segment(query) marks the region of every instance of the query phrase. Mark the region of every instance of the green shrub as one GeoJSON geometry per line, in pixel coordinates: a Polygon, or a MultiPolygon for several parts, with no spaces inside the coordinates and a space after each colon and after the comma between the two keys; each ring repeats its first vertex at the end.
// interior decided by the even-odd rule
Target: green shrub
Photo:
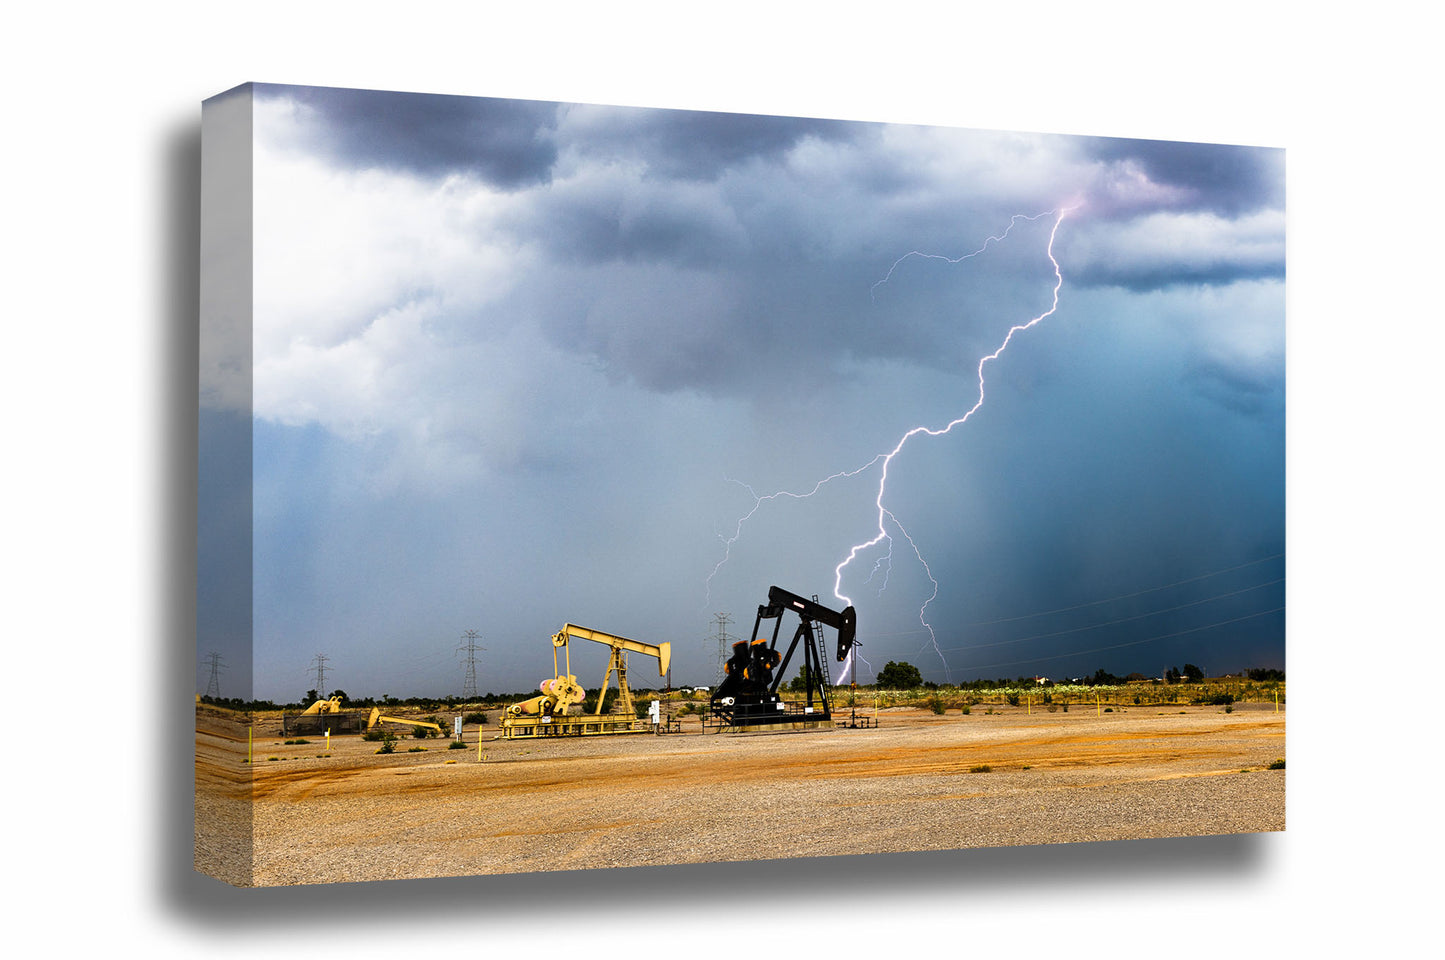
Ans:
{"type": "Polygon", "coordinates": [[[984,764],[971,767],[969,771],[971,773],[987,773],[992,772],[991,766],[984,764]]]}
{"type": "Polygon", "coordinates": [[[412,733],[414,739],[425,739],[434,735],[435,731],[428,727],[418,726],[414,726],[412,733]]]}
{"type": "Polygon", "coordinates": [[[486,714],[478,710],[464,715],[463,720],[463,724],[485,725],[487,722],[486,714]]]}
{"type": "Polygon", "coordinates": [[[1015,691],[1011,691],[1006,694],[1006,700],[1009,705],[1016,707],[1020,705],[1020,694],[1015,691]]]}
{"type": "Polygon", "coordinates": [[[311,743],[306,739],[294,739],[285,741],[285,745],[303,745],[311,743]]]}
{"type": "Polygon", "coordinates": [[[937,715],[941,715],[945,713],[946,707],[941,697],[935,694],[927,700],[927,704],[933,714],[937,715]]]}
{"type": "Polygon", "coordinates": [[[1281,770],[1285,769],[1285,759],[1279,758],[1269,764],[1267,769],[1272,770],[1281,770]]]}
{"type": "Polygon", "coordinates": [[[966,715],[970,715],[971,711],[970,705],[966,704],[961,707],[961,714],[966,715]]]}
{"type": "Polygon", "coordinates": [[[452,741],[447,748],[450,750],[465,749],[468,745],[462,741],[452,741]]]}
{"type": "Polygon", "coordinates": [[[427,747],[419,746],[414,746],[410,748],[409,747],[408,752],[426,752],[427,747]]]}

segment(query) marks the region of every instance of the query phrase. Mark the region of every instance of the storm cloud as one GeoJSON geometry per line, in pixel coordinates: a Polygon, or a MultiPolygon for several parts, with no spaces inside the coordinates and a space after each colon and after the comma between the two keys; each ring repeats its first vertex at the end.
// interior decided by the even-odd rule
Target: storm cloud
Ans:
{"type": "Polygon", "coordinates": [[[556,160],[555,129],[558,105],[544,102],[316,87],[277,87],[258,85],[257,96],[291,103],[297,115],[287,146],[321,156],[342,168],[363,169],[376,168],[431,178],[455,174],[475,175],[505,190],[546,181],[556,160]]]}
{"type": "MultiPolygon", "coordinates": [[[[1098,636],[1004,643],[962,625],[1096,601],[1283,553],[1284,253],[1282,150],[281,86],[255,87],[256,235],[254,374],[256,555],[258,683],[261,694],[288,697],[316,648],[357,672],[350,693],[375,687],[444,690],[455,672],[445,653],[465,628],[486,635],[498,691],[530,688],[544,667],[537,642],[567,619],[646,640],[674,640],[677,679],[707,684],[715,667],[703,637],[717,609],[741,619],[771,584],[828,598],[840,559],[878,532],[878,458],[914,426],[948,424],[980,401],[980,364],[1014,328],[1046,315],[985,367],[986,397],[974,419],[944,437],[913,440],[890,467],[888,537],[842,575],[871,661],[910,659],[939,681],[972,662],[991,675],[1126,668],[1224,643],[1195,606],[1098,636]],[[812,490],[821,478],[856,469],[809,499],[756,497],[812,490]]],[[[1283,618],[1258,615],[1220,651],[1220,666],[1283,665],[1283,618]]],[[[1259,611],[1219,599],[1218,622],[1259,611]]]]}

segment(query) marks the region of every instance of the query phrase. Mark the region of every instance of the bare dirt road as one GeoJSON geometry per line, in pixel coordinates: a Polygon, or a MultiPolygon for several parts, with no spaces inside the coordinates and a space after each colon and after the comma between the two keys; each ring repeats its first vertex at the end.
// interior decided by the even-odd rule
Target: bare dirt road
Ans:
{"type": "Polygon", "coordinates": [[[1029,714],[1023,708],[942,716],[901,708],[880,712],[877,727],[756,735],[702,735],[696,725],[675,736],[646,734],[561,740],[500,741],[494,728],[469,729],[466,750],[448,750],[446,742],[403,740],[389,756],[355,736],[319,740],[291,746],[272,736],[255,739],[247,766],[245,740],[200,723],[197,735],[197,868],[238,884],[277,885],[799,857],[1283,830],[1285,826],[1285,771],[1266,768],[1285,755],[1285,718],[1270,705],[1245,704],[1228,713],[1219,707],[1142,707],[1100,715],[1092,710],[1029,714]]]}

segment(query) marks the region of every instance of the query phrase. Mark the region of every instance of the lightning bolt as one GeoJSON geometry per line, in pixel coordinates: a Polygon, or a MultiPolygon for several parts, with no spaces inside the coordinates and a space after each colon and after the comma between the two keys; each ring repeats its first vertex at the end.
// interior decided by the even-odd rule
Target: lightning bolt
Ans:
{"type": "Polygon", "coordinates": [[[899,266],[907,260],[914,258],[940,260],[946,263],[953,265],[983,254],[991,244],[1001,243],[1020,220],[1032,222],[1046,217],[1057,211],[1051,211],[1031,216],[1018,214],[1012,217],[1008,226],[1000,235],[988,237],[976,251],[955,258],[951,258],[936,254],[928,254],[917,251],[911,251],[896,260],[883,278],[875,282],[870,289],[870,297],[874,296],[878,287],[888,283],[899,266]]]}
{"type": "MultiPolygon", "coordinates": [[[[883,284],[889,282],[899,265],[911,258],[933,259],[956,264],[980,255],[993,244],[1001,243],[1019,221],[1034,221],[1054,216],[1046,252],[1055,276],[1050,307],[1026,322],[1013,325],[993,352],[980,358],[977,365],[978,399],[966,412],[941,427],[918,426],[908,430],[888,452],[878,454],[860,467],[835,473],[818,481],[805,493],[782,491],[760,496],[747,484],[737,481],[754,499],[753,508],[739,519],[731,536],[718,535],[724,544],[724,555],[708,578],[708,598],[712,579],[728,560],[732,546],[740,538],[744,524],[755,515],[764,503],[783,498],[804,499],[812,496],[828,483],[857,476],[882,463],[875,504],[877,512],[877,535],[851,547],[847,555],[835,568],[834,596],[845,605],[853,605],[852,599],[841,591],[844,571],[861,554],[887,541],[888,553],[876,562],[866,582],[870,582],[880,569],[891,572],[893,538],[888,531],[890,524],[908,544],[930,581],[933,590],[919,609],[919,619],[930,637],[923,650],[931,646],[944,666],[946,678],[951,679],[948,665],[926,614],[928,606],[938,597],[939,585],[918,545],[885,503],[890,466],[909,441],[918,435],[943,436],[965,423],[981,408],[985,400],[985,367],[1003,354],[1016,335],[1039,324],[1057,311],[1063,280],[1062,270],[1052,250],[1061,224],[1078,206],[1073,205],[1030,216],[1015,214],[1002,234],[988,237],[976,251],[954,258],[912,251],[895,261],[885,276],[870,287],[870,296],[883,284]]],[[[839,683],[844,682],[854,668],[855,652],[851,651],[840,674],[839,683]]],[[[879,593],[887,587],[887,574],[879,593]]]]}

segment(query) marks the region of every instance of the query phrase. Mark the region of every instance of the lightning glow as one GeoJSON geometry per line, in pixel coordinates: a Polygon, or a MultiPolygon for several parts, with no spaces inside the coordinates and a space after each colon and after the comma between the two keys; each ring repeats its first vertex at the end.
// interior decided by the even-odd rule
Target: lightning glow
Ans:
{"type": "MultiPolygon", "coordinates": [[[[885,571],[884,583],[879,592],[887,587],[887,574],[892,568],[892,536],[889,532],[890,524],[909,545],[929,580],[932,590],[919,609],[919,620],[927,631],[929,639],[922,649],[930,647],[944,665],[946,679],[950,678],[948,665],[926,613],[929,605],[937,598],[940,587],[919,547],[895,515],[885,504],[890,466],[909,441],[919,435],[942,436],[968,421],[985,402],[985,366],[1003,354],[1016,335],[1039,324],[1057,311],[1063,280],[1062,270],[1053,250],[1058,231],[1066,216],[1078,208],[1077,204],[1032,216],[1014,215],[1003,233],[988,238],[973,252],[954,258],[912,251],[895,261],[885,276],[870,287],[870,295],[881,285],[889,281],[901,263],[911,258],[933,259],[956,264],[983,254],[993,244],[1001,243],[1020,220],[1030,222],[1054,216],[1046,251],[1055,279],[1050,307],[1026,322],[1013,325],[993,352],[980,358],[977,365],[978,398],[966,412],[940,427],[916,426],[904,433],[891,450],[879,454],[855,469],[837,472],[818,481],[805,493],[782,491],[760,496],[748,485],[736,480],[754,499],[753,507],[739,519],[731,536],[718,535],[724,544],[724,555],[708,577],[708,596],[712,579],[727,562],[733,545],[740,538],[744,524],[755,515],[765,502],[784,498],[804,499],[812,496],[831,481],[859,476],[881,462],[880,478],[874,503],[877,509],[877,534],[851,547],[847,555],[835,568],[834,596],[845,605],[853,605],[852,599],[843,592],[842,583],[845,569],[863,553],[887,541],[887,553],[876,561],[867,581],[871,582],[881,569],[885,571]]],[[[844,664],[838,683],[845,682],[855,667],[855,658],[871,668],[854,647],[844,664]]]]}

